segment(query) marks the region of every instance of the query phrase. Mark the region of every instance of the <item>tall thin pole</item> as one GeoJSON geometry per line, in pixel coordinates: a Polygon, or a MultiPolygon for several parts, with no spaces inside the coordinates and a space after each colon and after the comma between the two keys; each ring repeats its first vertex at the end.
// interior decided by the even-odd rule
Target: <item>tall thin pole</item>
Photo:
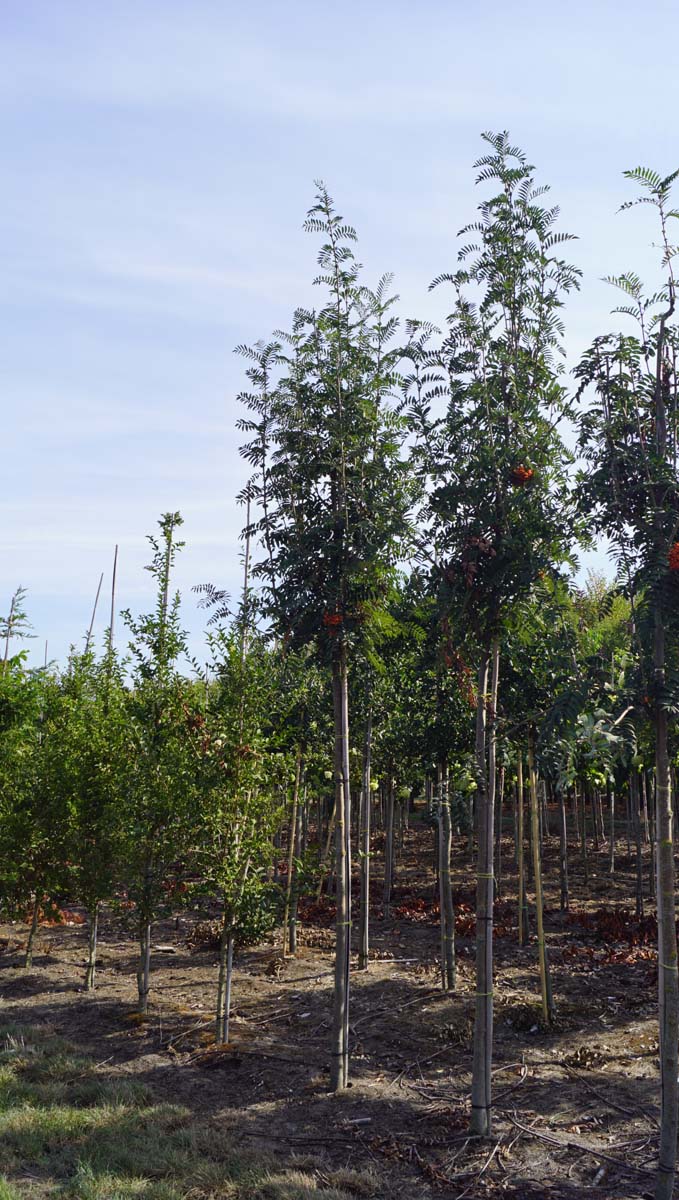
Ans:
{"type": "Polygon", "coordinates": [[[100,594],[104,576],[103,571],[100,576],[94,603],[91,620],[86,639],[85,652],[89,650],[96,614],[100,594]]]}
{"type": "Polygon", "coordinates": [[[116,583],[117,573],[118,545],[116,544],[114,551],[113,567],[112,572],[111,597],[109,633],[109,652],[112,651],[114,634],[115,608],[116,583]]]}

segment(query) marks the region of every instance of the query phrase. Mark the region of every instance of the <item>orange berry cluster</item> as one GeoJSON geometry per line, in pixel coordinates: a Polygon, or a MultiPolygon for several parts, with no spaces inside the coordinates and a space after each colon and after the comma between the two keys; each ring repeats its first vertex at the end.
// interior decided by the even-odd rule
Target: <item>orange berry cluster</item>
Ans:
{"type": "Polygon", "coordinates": [[[525,467],[522,463],[513,469],[512,474],[513,481],[519,486],[522,486],[529,481],[533,477],[534,473],[533,469],[525,467]]]}
{"type": "Polygon", "coordinates": [[[323,623],[327,629],[329,636],[335,636],[339,629],[343,623],[343,614],[336,612],[325,612],[323,615],[323,623]]]}

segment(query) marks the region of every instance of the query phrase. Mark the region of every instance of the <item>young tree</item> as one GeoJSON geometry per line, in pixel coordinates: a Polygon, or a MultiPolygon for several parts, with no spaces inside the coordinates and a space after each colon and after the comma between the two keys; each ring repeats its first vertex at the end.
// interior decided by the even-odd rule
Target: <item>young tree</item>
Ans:
{"type": "Polygon", "coordinates": [[[313,644],[331,673],[335,732],[337,927],[330,1080],[335,1091],[347,1086],[349,1059],[349,985],[351,938],[351,810],[348,677],[351,656],[384,600],[398,553],[410,496],[406,468],[399,453],[405,431],[386,399],[393,386],[396,352],[388,347],[396,328],[386,276],[373,294],[361,284],[353,248],[356,232],[342,221],[324,187],[320,184],[316,203],[310,211],[304,228],[322,237],[317,284],[326,290],[325,302],[318,312],[297,311],[284,360],[280,343],[244,351],[252,363],[248,374],[255,391],[241,397],[256,417],[242,425],[254,438],[242,451],[257,470],[246,493],[262,512],[251,528],[261,537],[265,554],[255,569],[265,584],[264,606],[276,632],[292,646],[313,644]],[[284,367],[284,377],[271,382],[276,367],[284,367]]]}
{"type": "Polygon", "coordinates": [[[487,1136],[491,1121],[493,834],[495,798],[496,718],[501,648],[508,614],[543,569],[567,555],[572,532],[567,519],[568,493],[565,470],[569,458],[556,428],[565,408],[564,391],[555,357],[561,352],[561,310],[566,292],[577,286],[578,272],[558,256],[558,246],[570,236],[554,231],[559,210],[539,205],[546,188],[537,188],[525,157],[503,133],[483,135],[491,151],[479,160],[477,182],[495,182],[498,192],[479,206],[480,219],[461,233],[473,239],[459,251],[460,270],[439,276],[431,287],[446,283],[453,287],[454,301],[441,348],[429,349],[430,330],[412,344],[418,366],[411,388],[411,417],[420,437],[416,463],[429,482],[425,515],[433,543],[432,584],[438,591],[442,613],[460,646],[471,636],[478,646],[476,749],[478,845],[477,884],[477,987],[472,1094],[472,1131],[487,1136]],[[432,404],[446,402],[444,416],[431,417],[432,404]]]}
{"type": "Polygon", "coordinates": [[[589,466],[581,481],[582,502],[598,528],[604,530],[616,548],[632,605],[636,646],[653,728],[655,753],[661,1086],[661,1135],[656,1200],[669,1200],[673,1190],[678,1126],[679,1010],[671,781],[668,741],[670,720],[679,705],[676,677],[678,664],[679,527],[677,331],[671,321],[675,311],[676,291],[673,264],[677,251],[670,240],[669,225],[679,214],[671,206],[671,191],[679,170],[665,177],[641,167],[624,174],[641,192],[637,199],[622,205],[649,204],[656,209],[660,231],[662,283],[657,292],[647,295],[640,279],[632,271],[608,280],[625,294],[625,304],[617,310],[637,322],[637,335],[613,334],[597,338],[578,366],[578,375],[591,400],[581,422],[581,446],[589,466]]]}
{"type": "Polygon", "coordinates": [[[6,913],[23,918],[30,909],[30,926],[24,966],[31,967],[36,933],[43,904],[62,889],[69,873],[67,843],[71,814],[63,807],[64,791],[58,785],[62,776],[59,754],[55,753],[62,708],[59,681],[52,672],[26,670],[24,652],[6,660],[0,675],[0,905],[6,913]]]}
{"type": "Polygon", "coordinates": [[[73,885],[88,914],[89,928],[85,989],[92,990],[95,978],[99,916],[102,903],[114,895],[116,880],[116,847],[126,820],[126,793],[124,785],[129,757],[129,729],[123,667],[117,660],[109,643],[104,655],[97,660],[92,650],[72,655],[63,679],[65,713],[60,748],[63,787],[72,807],[72,823],[69,833],[69,856],[73,865],[73,885]]]}
{"type": "Polygon", "coordinates": [[[187,726],[186,704],[192,692],[179,673],[176,662],[187,646],[180,622],[180,594],[170,595],[170,580],[176,554],[183,544],[176,541],[176,531],[183,522],[179,513],[165,513],[159,522],[160,537],[148,537],[154,553],[148,569],[156,583],[156,605],[152,612],[134,619],[128,610],[123,615],[131,634],[130,648],[133,658],[133,685],[129,697],[128,717],[132,750],[128,759],[129,769],[125,783],[128,799],[120,830],[119,863],[129,899],[134,902],[140,953],[137,977],[140,1014],[147,1011],[150,986],[151,925],[167,904],[173,880],[180,873],[197,819],[196,796],[196,761],[187,726]]]}
{"type": "Polygon", "coordinates": [[[272,858],[272,836],[279,814],[270,775],[271,762],[264,730],[278,676],[272,669],[272,658],[260,634],[252,633],[245,644],[243,628],[215,629],[209,636],[214,682],[204,713],[187,711],[187,722],[199,761],[200,817],[200,847],[198,857],[203,886],[222,903],[222,912],[215,1036],[217,1042],[228,1042],[234,946],[250,912],[262,899],[264,873],[272,858]]]}

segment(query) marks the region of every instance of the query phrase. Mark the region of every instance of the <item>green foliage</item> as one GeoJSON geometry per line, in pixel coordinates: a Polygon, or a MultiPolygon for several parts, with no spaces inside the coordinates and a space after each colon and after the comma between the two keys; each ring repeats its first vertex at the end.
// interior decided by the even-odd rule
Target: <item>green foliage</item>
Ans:
{"type": "Polygon", "coordinates": [[[242,497],[259,506],[260,514],[251,524],[251,532],[260,536],[266,554],[254,570],[264,584],[264,610],[288,645],[301,646],[313,641],[327,658],[341,639],[354,638],[383,618],[384,601],[393,578],[413,492],[410,475],[401,454],[406,426],[388,400],[396,388],[399,351],[390,346],[398,325],[390,311],[396,299],[388,294],[390,276],[383,276],[374,292],[363,286],[352,247],[357,236],[335,211],[328,193],[321,184],[304,228],[323,238],[317,261],[322,271],[314,282],[327,293],[319,311],[296,310],[291,332],[276,342],[238,349],[251,362],[247,373],[252,389],[240,398],[255,416],[239,426],[254,437],[241,450],[255,471],[242,497]]]}
{"type": "Polygon", "coordinates": [[[148,569],[156,581],[156,602],[154,611],[134,619],[128,611],[123,614],[132,636],[130,644],[133,665],[132,688],[127,694],[126,717],[130,752],[126,757],[124,821],[119,826],[118,866],[128,897],[135,903],[139,923],[151,922],[167,903],[173,879],[179,878],[192,840],[196,792],[195,756],[186,730],[194,691],[178,671],[177,660],[187,647],[180,623],[180,595],[170,598],[171,572],[179,544],[173,536],[182,522],[179,513],[169,513],[160,518],[161,539],[149,538],[154,554],[148,569]]]}
{"type": "Polygon", "coordinates": [[[413,465],[427,483],[423,522],[434,553],[425,555],[443,615],[453,624],[458,645],[470,631],[486,640],[497,627],[502,613],[522,598],[539,576],[556,562],[567,560],[575,530],[566,474],[571,458],[558,433],[558,422],[567,412],[566,392],[560,378],[563,297],[578,285],[579,272],[553,251],[567,236],[554,232],[559,209],[542,207],[537,201],[544,189],[538,189],[522,151],[510,145],[507,134],[483,135],[493,151],[478,161],[478,182],[498,182],[499,191],[479,206],[480,219],[460,233],[474,232],[476,242],[462,248],[460,270],[439,276],[431,286],[448,285],[453,288],[453,303],[442,343],[431,348],[432,330],[413,325],[409,355],[416,368],[405,384],[410,419],[418,440],[413,465]],[[447,407],[441,417],[433,414],[442,399],[447,407]]]}

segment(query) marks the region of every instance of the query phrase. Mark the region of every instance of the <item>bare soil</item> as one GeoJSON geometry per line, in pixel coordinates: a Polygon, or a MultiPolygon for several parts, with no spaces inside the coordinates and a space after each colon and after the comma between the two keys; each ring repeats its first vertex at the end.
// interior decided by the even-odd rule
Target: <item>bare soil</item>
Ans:
{"type": "Polygon", "coordinates": [[[136,944],[112,913],[103,914],[96,992],[82,991],[87,935],[81,923],[41,928],[32,970],[20,966],[27,928],[18,924],[0,926],[0,1022],[45,1025],[93,1056],[103,1072],[142,1081],[159,1097],[203,1114],[244,1146],[356,1168],[370,1168],[378,1180],[374,1195],[405,1199],[497,1197],[531,1200],[598,1196],[631,1200],[652,1195],[658,1124],[657,1002],[653,920],[634,919],[633,858],[620,838],[616,874],[609,876],[607,847],[590,854],[587,888],[576,846],[571,848],[571,912],[559,912],[556,843],[550,839],[546,848],[546,920],[557,1020],[551,1029],[542,1028],[535,940],[520,949],[516,929],[516,876],[510,837],[502,839],[503,868],[496,911],[495,1046],[495,1129],[490,1141],[469,1139],[468,1126],[474,996],[474,876],[465,839],[456,838],[453,856],[457,928],[458,984],[455,994],[443,995],[438,988],[438,924],[431,830],[414,822],[398,854],[391,917],[383,918],[377,834],[371,932],[374,960],[352,978],[352,1086],[339,1097],[328,1092],[328,1049],[332,986],[332,901],[308,906],[297,956],[282,962],[279,939],[238,953],[234,980],[232,1041],[222,1048],[210,1044],[217,969],[214,949],[191,949],[196,915],[180,914],[154,928],[152,1008],[146,1021],[136,1018],[136,944]]]}

